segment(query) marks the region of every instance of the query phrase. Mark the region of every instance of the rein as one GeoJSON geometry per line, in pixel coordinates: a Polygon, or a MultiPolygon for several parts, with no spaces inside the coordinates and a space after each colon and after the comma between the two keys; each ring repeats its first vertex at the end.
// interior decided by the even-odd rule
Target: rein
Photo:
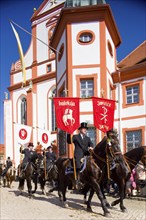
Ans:
{"type": "MultiPolygon", "coordinates": [[[[126,157],[124,154],[124,157],[127,163],[128,163],[134,166],[135,167],[138,162],[134,160],[129,158],[130,157],[126,157]]],[[[131,169],[130,168],[130,170],[131,170],[131,169]]]]}

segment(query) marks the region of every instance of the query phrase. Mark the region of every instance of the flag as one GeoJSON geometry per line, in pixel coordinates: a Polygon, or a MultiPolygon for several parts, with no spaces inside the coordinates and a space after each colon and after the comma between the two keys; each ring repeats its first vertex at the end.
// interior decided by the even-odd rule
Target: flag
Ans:
{"type": "Polygon", "coordinates": [[[80,123],[79,122],[79,98],[70,98],[64,97],[62,98],[54,98],[55,110],[56,117],[57,127],[64,131],[65,131],[71,134],[78,128],[80,123]]]}
{"type": "Polygon", "coordinates": [[[18,123],[14,124],[14,129],[15,137],[18,143],[22,145],[29,143],[31,138],[32,128],[32,127],[21,124],[16,124],[18,123]]]}
{"type": "Polygon", "coordinates": [[[21,62],[22,69],[23,79],[23,83],[26,84],[26,72],[24,60],[23,51],[19,36],[16,30],[11,22],[10,23],[11,25],[16,38],[18,46],[19,53],[21,62]]]}
{"type": "Polygon", "coordinates": [[[93,113],[94,123],[95,127],[96,127],[100,130],[104,132],[106,132],[113,128],[114,118],[115,102],[114,100],[105,99],[101,98],[97,98],[93,97],[92,99],[93,107],[93,113]]]}
{"type": "Polygon", "coordinates": [[[49,146],[51,141],[50,138],[50,131],[44,129],[38,128],[38,140],[41,144],[44,148],[45,146],[45,148],[49,146]]]}

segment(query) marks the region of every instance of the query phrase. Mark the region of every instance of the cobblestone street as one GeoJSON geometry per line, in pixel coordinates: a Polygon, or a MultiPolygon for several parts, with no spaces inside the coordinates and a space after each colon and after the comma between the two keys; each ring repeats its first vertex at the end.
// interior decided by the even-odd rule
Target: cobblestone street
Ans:
{"type": "MultiPolygon", "coordinates": [[[[58,198],[57,192],[53,192],[53,193],[47,196],[41,195],[41,191],[38,189],[33,199],[30,199],[26,196],[28,195],[26,190],[24,190],[23,194],[19,196],[18,186],[18,182],[14,182],[12,189],[0,187],[0,193],[1,196],[0,201],[0,219],[3,220],[49,220],[53,219],[62,220],[66,219],[66,220],[70,219],[74,220],[76,219],[80,220],[84,219],[84,220],[88,219],[99,220],[108,219],[103,216],[103,211],[100,204],[98,200],[95,195],[92,202],[92,206],[93,212],[91,213],[86,211],[86,205],[83,204],[83,196],[79,194],[72,194],[68,190],[67,195],[69,206],[68,208],[63,208],[61,203],[58,198]]],[[[125,213],[122,213],[118,205],[110,209],[109,210],[111,214],[111,219],[118,220],[116,219],[123,220],[127,219],[136,220],[146,220],[146,201],[136,199],[132,199],[125,199],[124,204],[129,212],[125,213]]],[[[115,198],[107,197],[110,203],[115,200],[115,198]]]]}

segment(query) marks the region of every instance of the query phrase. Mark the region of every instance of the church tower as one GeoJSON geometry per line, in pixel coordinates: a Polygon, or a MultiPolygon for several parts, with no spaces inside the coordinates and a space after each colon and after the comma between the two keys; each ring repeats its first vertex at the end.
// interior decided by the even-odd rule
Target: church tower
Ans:
{"type": "MultiPolygon", "coordinates": [[[[59,52],[56,55],[56,82],[57,96],[80,97],[80,122],[86,121],[89,125],[93,126],[93,114],[92,103],[90,97],[94,96],[97,97],[101,97],[110,99],[114,99],[114,89],[111,75],[116,69],[116,48],[121,44],[121,39],[115,22],[109,5],[103,0],[85,0],[87,1],[66,0],[65,6],[62,10],[52,38],[51,45],[54,48],[59,52]]],[[[100,131],[96,131],[97,142],[99,141],[102,135],[100,131]]]]}

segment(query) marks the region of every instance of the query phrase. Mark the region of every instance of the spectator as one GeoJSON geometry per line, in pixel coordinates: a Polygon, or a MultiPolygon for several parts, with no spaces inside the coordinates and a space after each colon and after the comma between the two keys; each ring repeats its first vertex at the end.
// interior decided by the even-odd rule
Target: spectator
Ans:
{"type": "Polygon", "coordinates": [[[128,197],[131,197],[133,189],[134,190],[136,190],[136,172],[134,168],[131,173],[130,179],[126,182],[126,193],[128,197]]]}

